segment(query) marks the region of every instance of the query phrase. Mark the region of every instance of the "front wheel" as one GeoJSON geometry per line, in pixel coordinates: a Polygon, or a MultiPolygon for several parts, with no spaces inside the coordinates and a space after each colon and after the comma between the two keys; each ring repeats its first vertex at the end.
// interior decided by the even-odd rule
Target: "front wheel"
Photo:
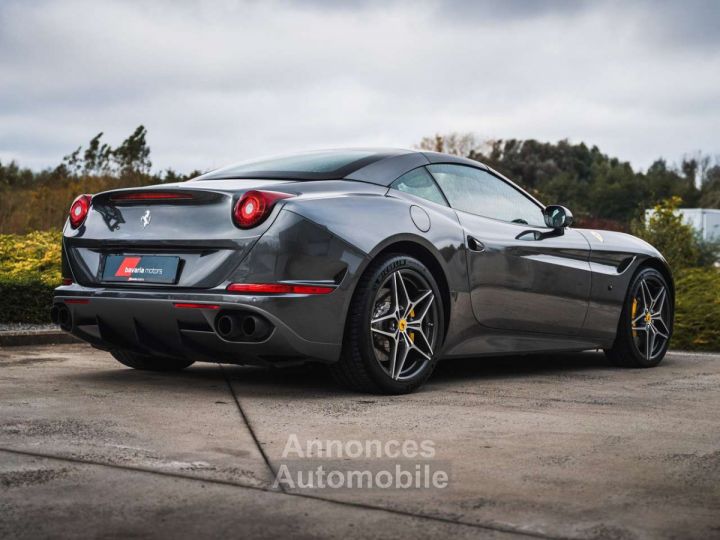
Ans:
{"type": "Polygon", "coordinates": [[[426,381],[433,371],[438,359],[437,351],[443,342],[444,324],[442,301],[436,281],[431,272],[416,258],[398,254],[388,254],[372,263],[361,278],[352,300],[347,320],[341,359],[331,367],[332,373],[341,384],[352,389],[365,392],[392,394],[410,393],[426,381]]]}
{"type": "Polygon", "coordinates": [[[140,370],[165,372],[172,371],[179,371],[193,364],[193,360],[174,358],[159,357],[141,354],[125,350],[112,350],[111,355],[123,365],[140,370]]]}
{"type": "Polygon", "coordinates": [[[667,352],[672,332],[674,310],[672,294],[664,276],[655,269],[647,268],[640,271],[631,282],[623,308],[615,341],[611,349],[605,349],[605,354],[617,365],[628,367],[653,367],[659,364],[667,352]]]}

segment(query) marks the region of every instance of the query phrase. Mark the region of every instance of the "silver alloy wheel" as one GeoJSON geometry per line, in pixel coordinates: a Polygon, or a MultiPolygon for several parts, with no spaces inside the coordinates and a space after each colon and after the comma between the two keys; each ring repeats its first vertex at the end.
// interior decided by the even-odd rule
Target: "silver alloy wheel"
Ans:
{"type": "Polygon", "coordinates": [[[667,299],[667,289],[661,281],[652,277],[647,277],[640,281],[633,296],[633,301],[631,307],[631,324],[633,339],[639,353],[649,361],[661,354],[670,336],[670,330],[667,322],[669,315],[669,303],[667,299]]]}
{"type": "Polygon", "coordinates": [[[437,338],[436,326],[438,317],[438,311],[434,294],[428,282],[418,273],[409,269],[402,269],[390,274],[377,291],[373,305],[370,324],[371,336],[376,359],[381,367],[392,379],[400,381],[412,378],[432,359],[437,338]]]}

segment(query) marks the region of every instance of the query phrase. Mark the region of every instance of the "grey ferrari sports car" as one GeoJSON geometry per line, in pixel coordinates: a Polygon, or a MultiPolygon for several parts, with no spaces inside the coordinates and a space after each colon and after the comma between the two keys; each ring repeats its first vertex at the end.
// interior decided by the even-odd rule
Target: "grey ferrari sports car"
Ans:
{"type": "Polygon", "coordinates": [[[412,391],[429,378],[439,358],[601,349],[617,364],[638,367],[656,366],[665,356],[673,330],[674,290],[670,269],[660,253],[646,242],[627,234],[571,228],[572,214],[562,206],[545,206],[504,176],[478,162],[440,153],[389,149],[352,149],[313,152],[248,162],[217,170],[185,182],[80,195],[72,204],[63,237],[63,285],[56,289],[52,317],[61,327],[133,368],[159,371],[183,369],[196,361],[284,366],[311,361],[327,363],[339,382],[356,390],[394,394],[412,391]]]}

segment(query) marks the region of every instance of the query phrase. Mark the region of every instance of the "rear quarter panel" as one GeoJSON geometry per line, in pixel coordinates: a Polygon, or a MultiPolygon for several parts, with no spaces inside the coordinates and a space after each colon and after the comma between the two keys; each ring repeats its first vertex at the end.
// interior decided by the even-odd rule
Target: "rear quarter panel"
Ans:
{"type": "MultiPolygon", "coordinates": [[[[273,279],[298,281],[309,280],[330,280],[342,275],[335,302],[328,309],[326,324],[307,316],[297,323],[307,332],[317,332],[318,327],[324,326],[328,330],[321,337],[323,342],[341,339],[348,308],[359,279],[371,261],[385,249],[397,242],[412,242],[425,248],[435,259],[442,269],[450,294],[450,318],[462,317],[462,310],[457,310],[459,298],[468,294],[467,285],[463,234],[454,212],[450,209],[406,194],[396,194],[395,190],[351,182],[342,182],[347,192],[327,192],[305,193],[301,196],[287,201],[281,214],[273,225],[257,243],[238,269],[236,278],[248,281],[273,279]],[[425,231],[418,227],[411,216],[411,209],[427,216],[430,227],[425,231]]],[[[446,344],[453,336],[447,335],[446,344]]]]}

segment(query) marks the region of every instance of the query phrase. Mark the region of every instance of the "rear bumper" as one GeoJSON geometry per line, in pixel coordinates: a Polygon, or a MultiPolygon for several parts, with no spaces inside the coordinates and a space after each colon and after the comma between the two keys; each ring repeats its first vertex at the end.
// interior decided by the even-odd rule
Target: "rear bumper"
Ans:
{"type": "Polygon", "coordinates": [[[337,306],[342,305],[344,292],[340,289],[328,295],[288,295],[268,296],[232,295],[211,292],[195,293],[156,290],[150,291],[135,291],[124,289],[98,289],[72,285],[56,289],[54,301],[56,306],[63,305],[69,310],[69,319],[63,327],[70,333],[100,349],[124,349],[146,354],[190,358],[195,360],[242,364],[282,365],[295,361],[313,360],[330,363],[339,359],[342,340],[342,319],[338,320],[337,306]],[[220,313],[246,313],[260,316],[272,325],[270,332],[259,341],[241,341],[225,339],[216,332],[216,319],[220,313]],[[301,335],[309,319],[315,328],[332,325],[332,331],[314,336],[301,335]],[[198,304],[198,307],[176,307],[176,304],[198,304]]]}

